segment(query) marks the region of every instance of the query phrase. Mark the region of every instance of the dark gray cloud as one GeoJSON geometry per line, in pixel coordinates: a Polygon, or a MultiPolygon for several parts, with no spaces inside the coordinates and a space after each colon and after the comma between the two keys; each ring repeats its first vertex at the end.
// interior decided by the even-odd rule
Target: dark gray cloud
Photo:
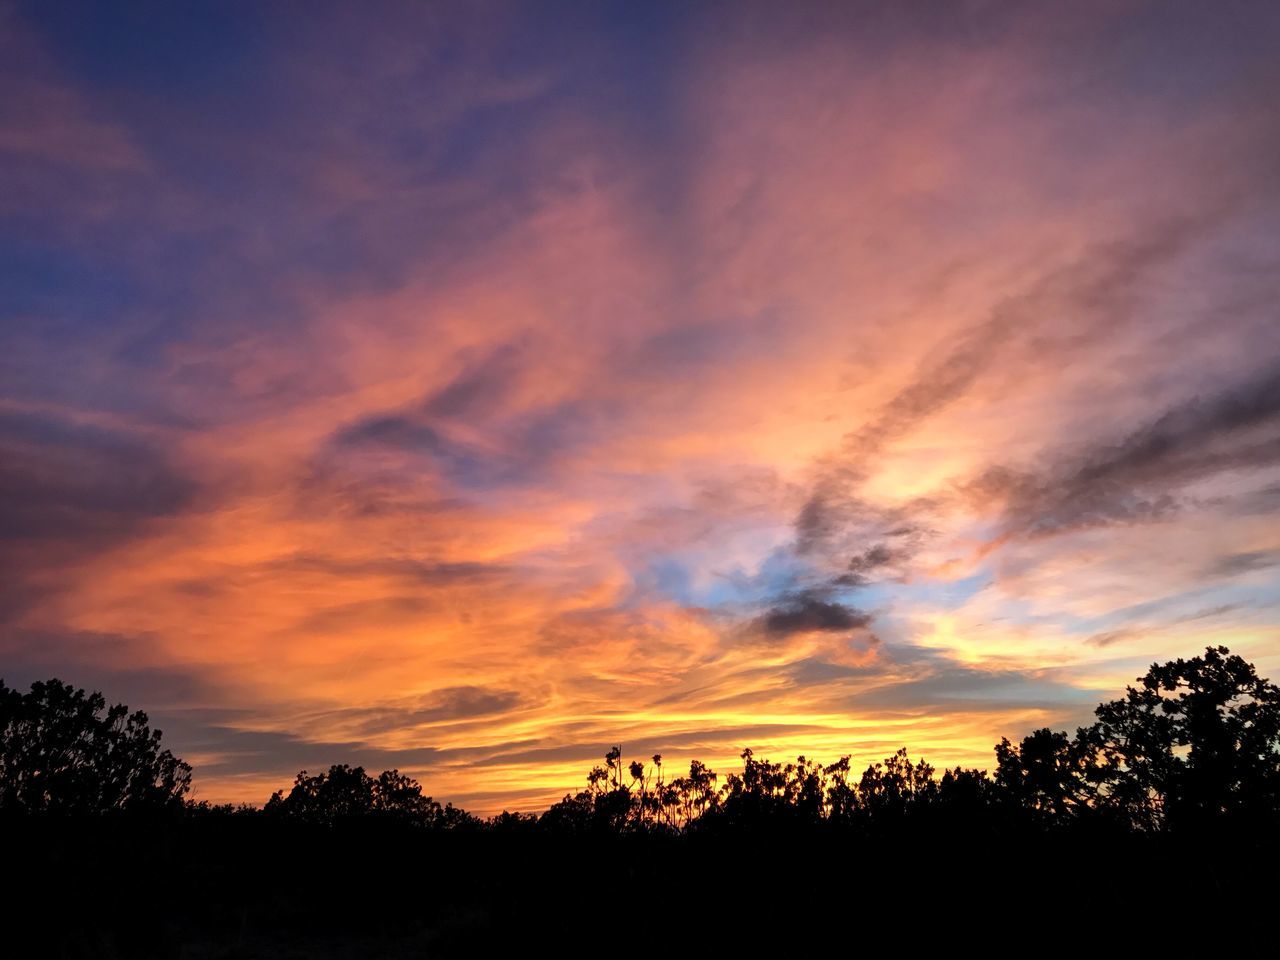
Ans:
{"type": "Polygon", "coordinates": [[[1214,577],[1233,577],[1280,565],[1280,551],[1272,550],[1233,553],[1217,558],[1206,571],[1207,575],[1214,577]]]}
{"type": "MultiPolygon", "coordinates": [[[[1189,453],[1197,454],[1222,435],[1274,422],[1280,413],[1280,367],[1280,362],[1264,369],[1250,379],[1206,397],[1198,396],[1168,411],[1152,422],[1129,434],[1111,448],[1097,451],[1075,472],[1074,480],[1084,484],[1096,483],[1115,475],[1141,477],[1164,472],[1171,463],[1184,464],[1189,453]]],[[[1256,457],[1274,457],[1280,454],[1277,445],[1263,443],[1241,447],[1224,467],[1254,464],[1256,457]]],[[[1198,469],[1202,463],[1200,456],[1193,456],[1189,462],[1198,469]]]]}
{"type": "Polygon", "coordinates": [[[1235,498],[1229,505],[1232,512],[1238,515],[1247,516],[1260,516],[1280,512],[1280,484],[1271,484],[1260,489],[1254,490],[1235,498]]]}
{"type": "MultiPolygon", "coordinates": [[[[296,576],[327,578],[340,582],[376,579],[387,583],[382,595],[365,601],[368,610],[401,608],[407,610],[421,610],[430,605],[433,594],[421,588],[450,587],[495,588],[512,581],[519,573],[518,568],[502,563],[463,562],[438,562],[402,557],[347,558],[308,553],[299,553],[291,556],[266,560],[254,566],[251,573],[237,568],[214,576],[171,580],[168,587],[187,596],[204,599],[215,598],[231,590],[244,588],[259,579],[296,576]]],[[[360,608],[360,604],[337,604],[340,594],[334,594],[329,604],[319,603],[318,613],[360,608]]]]}
{"type": "Polygon", "coordinates": [[[1086,645],[1103,648],[1143,635],[1144,631],[1134,627],[1125,627],[1114,630],[1093,634],[1084,641],[1086,645]]]}
{"type": "Polygon", "coordinates": [[[896,554],[884,543],[879,543],[856,555],[849,561],[846,573],[836,578],[835,583],[842,586],[865,586],[872,582],[871,575],[894,562],[896,554]]]}
{"type": "Polygon", "coordinates": [[[1201,609],[1175,618],[1174,623],[1184,623],[1217,618],[1244,608],[1247,605],[1240,603],[1229,603],[1201,609]]]}
{"type": "Polygon", "coordinates": [[[64,631],[11,628],[0,634],[4,659],[3,678],[12,687],[28,687],[33,681],[57,678],[78,688],[100,691],[108,701],[125,703],[135,709],[158,710],[216,695],[219,689],[206,677],[193,671],[172,667],[129,665],[149,658],[151,651],[145,640],[123,634],[68,630],[64,631]]]}
{"type": "Polygon", "coordinates": [[[512,575],[516,569],[507,564],[472,562],[438,562],[399,557],[378,557],[363,559],[334,558],[321,555],[300,553],[290,557],[274,560],[263,565],[264,569],[292,572],[314,572],[341,577],[387,576],[428,585],[435,585],[482,582],[512,575]]]}
{"type": "Polygon", "coordinates": [[[180,472],[159,447],[138,436],[122,431],[81,424],[49,415],[0,410],[0,539],[114,538],[127,535],[142,521],[179,512],[191,502],[198,488],[194,481],[180,472]]]}
{"type": "Polygon", "coordinates": [[[1169,518],[1179,511],[1180,503],[1173,493],[1165,490],[1144,489],[1112,478],[1096,484],[1073,482],[1069,476],[1024,472],[1002,467],[993,467],[963,487],[967,494],[979,500],[1004,503],[1002,526],[1005,535],[1044,536],[1095,526],[1153,522],[1169,518]]]}
{"type": "Polygon", "coordinates": [[[471,686],[456,686],[438,690],[414,700],[327,712],[324,718],[343,722],[359,736],[370,736],[390,731],[401,730],[419,725],[457,722],[508,713],[535,704],[535,698],[526,692],[471,686]]]}
{"type": "Polygon", "coordinates": [[[921,669],[908,680],[894,681],[849,694],[846,699],[848,709],[857,711],[882,710],[896,715],[929,716],[981,710],[1006,711],[1012,708],[1033,709],[1056,708],[1064,717],[1077,717],[1083,721],[1100,698],[1099,692],[1082,689],[1065,682],[1055,682],[1038,673],[1011,669],[985,669],[935,658],[919,661],[921,669]]]}
{"type": "Polygon", "coordinates": [[[127,431],[83,424],[53,415],[0,410],[0,571],[0,624],[9,622],[58,591],[57,578],[40,575],[75,565],[136,535],[147,522],[179,514],[190,507],[200,493],[200,483],[177,467],[170,456],[145,437],[127,431]]]}
{"type": "Polygon", "coordinates": [[[313,741],[286,732],[245,729],[208,722],[207,716],[187,717],[180,713],[174,713],[167,717],[172,735],[166,734],[166,743],[172,743],[179,756],[184,748],[191,753],[212,754],[216,757],[201,764],[196,771],[197,785],[202,774],[210,777],[249,774],[274,774],[281,777],[281,786],[285,786],[297,771],[303,769],[316,770],[343,763],[362,766],[376,771],[387,768],[428,766],[440,760],[440,751],[429,746],[387,749],[356,741],[313,741]]]}
{"type": "Polygon", "coordinates": [[[381,487],[394,500],[403,502],[403,490],[420,488],[427,484],[471,490],[487,489],[507,483],[519,472],[519,462],[501,450],[483,449],[452,439],[434,422],[418,411],[403,411],[367,417],[337,430],[318,457],[312,472],[311,483],[324,485],[330,489],[347,488],[347,493],[370,497],[381,487]],[[367,452],[391,453],[401,458],[400,466],[382,461],[370,461],[358,455],[367,452]]]}
{"type": "Polygon", "coordinates": [[[861,665],[849,665],[832,663],[818,658],[805,658],[788,665],[787,672],[797,685],[807,687],[863,677],[873,677],[882,673],[884,668],[883,661],[873,660],[861,665]]]}
{"type": "MultiPolygon", "coordinates": [[[[437,403],[436,395],[414,408],[372,415],[336,430],[313,463],[311,485],[346,486],[350,495],[381,485],[397,496],[407,488],[420,488],[428,478],[459,491],[478,492],[531,485],[546,479],[572,454],[616,426],[626,407],[619,400],[586,396],[527,411],[485,425],[484,440],[462,442],[452,435],[448,417],[430,415],[423,409],[437,403]],[[349,454],[380,451],[401,457],[401,467],[385,462],[369,462],[349,454]]],[[[456,398],[448,402],[460,410],[466,403],[456,398]]]]}
{"type": "Polygon", "coordinates": [[[868,626],[872,620],[871,615],[856,608],[828,598],[820,591],[806,591],[787,595],[781,598],[767,611],[752,622],[753,631],[767,640],[783,639],[795,634],[814,631],[825,632],[847,632],[868,626]]]}
{"type": "Polygon", "coordinates": [[[786,602],[774,608],[762,618],[761,624],[766,634],[773,636],[786,636],[794,633],[814,630],[840,632],[866,626],[870,621],[870,616],[844,604],[807,597],[799,600],[786,602]]]}
{"type": "Polygon", "coordinates": [[[1280,425],[1280,364],[1273,364],[1246,380],[1206,396],[1198,396],[1173,408],[1112,442],[1102,442],[1065,457],[1042,473],[1017,472],[993,467],[975,481],[969,490],[981,497],[1004,500],[1004,528],[1009,533],[1038,536],[1091,526],[1159,520],[1180,509],[1179,489],[1192,482],[1222,472],[1280,465],[1280,436],[1274,429],[1280,425]]]}
{"type": "Polygon", "coordinates": [[[379,445],[415,453],[420,453],[448,459],[458,456],[459,449],[444,438],[436,429],[409,416],[386,414],[363,419],[342,429],[335,435],[334,440],[339,446],[356,447],[363,445],[379,445]]]}

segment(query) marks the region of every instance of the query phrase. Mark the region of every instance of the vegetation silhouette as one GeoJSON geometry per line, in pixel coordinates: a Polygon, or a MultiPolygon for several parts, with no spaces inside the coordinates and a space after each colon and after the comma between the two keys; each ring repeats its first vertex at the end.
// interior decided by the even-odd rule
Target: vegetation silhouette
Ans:
{"type": "Polygon", "coordinates": [[[141,812],[180,806],[190,787],[191,767],[160,747],[161,731],[149,729],[147,715],[118,704],[108,707],[101,693],[88,693],[56,679],[34,683],[26,695],[10,689],[0,679],[0,812],[92,814],[114,811],[141,812]]]}
{"type": "Polygon", "coordinates": [[[290,792],[276,791],[264,806],[263,811],[268,816],[288,817],[312,823],[335,825],[356,818],[377,817],[435,829],[449,829],[478,822],[473,816],[449,804],[444,806],[424,795],[419,782],[395,770],[384,771],[374,779],[361,768],[345,765],[333,765],[327,772],[311,776],[304,770],[299,773],[290,792]]]}
{"type": "Polygon", "coordinates": [[[923,760],[913,761],[904,748],[853,778],[848,755],[827,766],[802,756],[785,765],[757,759],[749,748],[742,753],[743,771],[722,778],[699,761],[692,761],[688,776],[665,779],[660,754],[648,766],[634,761],[625,769],[617,746],[588,775],[586,789],[555,804],[539,821],[554,830],[691,831],[801,822],[865,830],[894,828],[905,820],[940,814],[997,817],[1012,825],[1053,829],[1084,823],[1142,832],[1235,827],[1274,828],[1280,823],[1280,688],[1257,675],[1255,667],[1223,647],[1209,648],[1201,656],[1154,666],[1118,699],[1097,706],[1095,723],[1070,734],[1045,728],[1034,731],[1015,744],[1004,738],[995,748],[995,773],[957,767],[941,774],[923,760]]]}
{"type": "MultiPolygon", "coordinates": [[[[780,952],[848,945],[847,927],[816,922],[858,914],[882,925],[927,915],[935,925],[997,914],[1004,933],[1063,922],[1068,902],[1079,925],[1115,912],[1119,897],[1129,923],[1169,923],[1174,900],[1193,917],[1236,916],[1232,943],[1239,947],[1275,896],[1280,832],[1280,689],[1222,646],[1198,656],[1154,665],[1117,699],[1098,705],[1094,722],[1071,733],[1042,729],[995,746],[994,773],[958,767],[941,771],[903,749],[857,774],[849,758],[774,763],[743,750],[741,769],[723,776],[696,760],[674,776],[660,755],[628,762],[616,746],[587,774],[585,786],[538,814],[506,812],[484,820],[425,795],[419,782],[393,769],[374,775],[348,764],[298,776],[260,808],[189,802],[190,768],[161,747],[145,716],[53,680],[20,694],[0,684],[0,812],[12,863],[23,863],[24,892],[9,901],[14,916],[31,920],[52,902],[60,911],[57,925],[25,925],[39,955],[68,957],[445,956],[509,949],[570,936],[589,944],[618,934],[623,913],[635,920],[625,940],[638,949],[650,929],[687,952],[708,952],[710,930],[751,930],[738,952],[763,955],[770,932],[749,919],[758,914],[777,918],[780,952]]],[[[1189,918],[1166,929],[1190,935],[1189,918]]]]}

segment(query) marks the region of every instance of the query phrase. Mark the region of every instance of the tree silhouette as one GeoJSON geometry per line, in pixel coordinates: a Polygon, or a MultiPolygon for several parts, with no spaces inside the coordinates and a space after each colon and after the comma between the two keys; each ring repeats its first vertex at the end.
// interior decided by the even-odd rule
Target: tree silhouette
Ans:
{"type": "Polygon", "coordinates": [[[0,679],[0,810],[7,812],[82,814],[97,814],[112,811],[152,811],[180,806],[190,786],[191,767],[160,747],[161,731],[149,729],[147,715],[118,703],[109,707],[100,692],[90,693],[55,680],[34,683],[26,695],[9,688],[0,679]]]}
{"type": "MultiPolygon", "coordinates": [[[[14,955],[82,957],[464,955],[515,952],[551,930],[558,939],[571,929],[593,944],[618,934],[618,903],[626,896],[653,898],[673,942],[705,947],[707,930],[732,925],[752,903],[787,919],[787,950],[818,950],[818,930],[805,920],[857,907],[878,918],[907,901],[931,911],[953,907],[959,919],[993,908],[1005,936],[1021,922],[1065,931],[1060,906],[1068,901],[1081,916],[1158,917],[1172,882],[1193,916],[1265,916],[1274,892],[1273,864],[1280,849],[1280,690],[1221,647],[1199,657],[1155,665],[1121,698],[1098,706],[1094,722],[1073,734],[1045,729],[996,745],[994,774],[958,767],[942,771],[902,749],[856,774],[849,755],[825,765],[807,755],[779,764],[744,749],[741,769],[723,776],[696,759],[676,777],[660,755],[629,762],[615,745],[589,773],[585,787],[538,815],[506,812],[485,821],[433,800],[409,775],[340,764],[313,775],[304,770],[261,809],[182,802],[191,771],[158,745],[144,718],[53,680],[23,696],[0,685],[0,811],[184,810],[183,817],[117,817],[28,816],[8,836],[31,903],[9,911],[20,916],[56,903],[61,940],[48,949],[49,925],[39,926],[40,944],[14,955]],[[217,948],[182,950],[193,931],[216,931],[217,948]],[[501,948],[477,947],[480,931],[500,931],[501,948]],[[155,883],[176,875],[184,884],[155,883]]],[[[751,950],[761,946],[765,924],[750,920],[751,950]]],[[[831,944],[847,951],[848,933],[835,924],[831,944]]],[[[623,934],[642,944],[643,927],[623,934]]]]}
{"type": "Polygon", "coordinates": [[[1245,828],[1280,827],[1280,688],[1259,677],[1251,664],[1219,646],[1198,657],[1155,665],[1121,699],[1098,705],[1095,723],[1072,735],[1044,728],[1013,744],[1006,738],[996,745],[996,773],[955,767],[937,778],[930,763],[911,760],[905,748],[866,769],[855,783],[847,755],[826,767],[804,756],[783,765],[742,751],[743,769],[723,780],[700,761],[691,761],[689,775],[665,780],[660,755],[654,755],[652,770],[637,761],[625,766],[617,746],[589,773],[587,789],[554,805],[539,821],[545,829],[620,832],[655,830],[712,832],[768,824],[818,823],[874,831],[926,817],[935,824],[979,823],[1042,830],[1094,825],[1141,831],[1194,829],[1229,822],[1245,828]]]}
{"type": "Polygon", "coordinates": [[[376,779],[366,773],[362,766],[332,765],[328,771],[309,776],[306,770],[299,772],[288,795],[279,790],[268,800],[263,812],[306,822],[329,825],[357,818],[375,817],[427,827],[445,829],[460,826],[472,818],[451,805],[443,806],[422,792],[421,784],[396,770],[383,771],[376,779]]]}
{"type": "MultiPolygon", "coordinates": [[[[742,770],[722,777],[699,760],[690,761],[687,775],[670,777],[659,753],[646,762],[624,760],[621,746],[613,746],[588,774],[585,789],[566,797],[539,816],[505,813],[486,824],[505,835],[530,833],[631,834],[715,834],[785,824],[901,836],[902,827],[1012,829],[1019,832],[1089,829],[1155,834],[1231,827],[1271,837],[1280,827],[1280,688],[1257,675],[1253,666],[1223,647],[1210,647],[1201,656],[1155,665],[1118,699],[1098,705],[1095,722],[1071,735],[1045,728],[995,745],[995,774],[957,767],[942,773],[902,749],[853,778],[849,755],[826,766],[805,755],[781,764],[742,751],[742,770]]],[[[26,695],[0,685],[0,811],[76,813],[182,807],[198,818],[250,810],[185,803],[191,768],[160,747],[160,732],[149,729],[146,715],[54,680],[35,684],[26,695]]],[[[439,829],[482,828],[486,822],[425,795],[418,781],[393,769],[372,777],[360,766],[340,764],[313,775],[301,770],[289,791],[277,791],[262,809],[269,816],[331,826],[356,819],[439,829]]]]}
{"type": "Polygon", "coordinates": [[[661,800],[666,822],[676,827],[688,825],[716,806],[719,798],[716,788],[717,774],[700,761],[692,760],[688,776],[678,777],[664,785],[661,800]]]}
{"type": "Polygon", "coordinates": [[[1086,740],[1070,738],[1066,733],[1043,728],[1035,731],[1016,745],[1004,738],[995,748],[997,761],[995,783],[1002,800],[1010,806],[1020,809],[1042,824],[1065,823],[1068,819],[1080,816],[1096,800],[1096,790],[1090,771],[1093,764],[1094,750],[1086,740]]]}
{"type": "Polygon", "coordinates": [[[1079,732],[1079,739],[1097,752],[1102,803],[1128,817],[1135,826],[1146,829],[1203,827],[1222,819],[1248,822],[1275,821],[1280,800],[1280,688],[1257,675],[1254,666],[1222,646],[1206,648],[1205,655],[1152,666],[1135,687],[1127,687],[1124,698],[1099,705],[1096,724],[1079,732]]]}
{"type": "Polygon", "coordinates": [[[858,790],[862,805],[870,816],[882,818],[902,818],[928,803],[936,792],[936,784],[933,778],[934,768],[923,760],[913,764],[904,747],[881,763],[870,765],[859,780],[858,790]]]}

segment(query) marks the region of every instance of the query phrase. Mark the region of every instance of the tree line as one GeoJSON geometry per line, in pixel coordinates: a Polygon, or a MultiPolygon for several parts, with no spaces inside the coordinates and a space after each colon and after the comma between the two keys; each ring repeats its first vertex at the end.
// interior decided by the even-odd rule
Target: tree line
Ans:
{"type": "Polygon", "coordinates": [[[290,789],[276,792],[261,809],[190,802],[191,767],[160,746],[161,733],[150,729],[147,716],[56,680],[35,683],[25,695],[0,684],[0,812],[26,814],[170,813],[186,816],[238,816],[330,826],[354,821],[397,823],[428,831],[578,834],[709,834],[749,829],[811,828],[866,833],[911,829],[991,828],[1048,831],[1085,828],[1155,835],[1214,829],[1274,830],[1280,823],[1280,688],[1258,675],[1254,666],[1224,647],[1209,647],[1203,655],[1154,665],[1118,698],[1097,706],[1094,722],[1074,732],[1038,729],[1015,743],[1003,738],[994,748],[994,771],[957,767],[940,771],[903,749],[857,773],[846,756],[825,764],[803,755],[790,763],[769,762],[744,749],[741,769],[723,776],[697,760],[673,775],[659,756],[627,762],[616,746],[588,773],[585,786],[538,814],[506,813],[485,820],[426,795],[417,781],[393,769],[374,776],[358,766],[336,765],[321,773],[300,772],[290,789]]]}

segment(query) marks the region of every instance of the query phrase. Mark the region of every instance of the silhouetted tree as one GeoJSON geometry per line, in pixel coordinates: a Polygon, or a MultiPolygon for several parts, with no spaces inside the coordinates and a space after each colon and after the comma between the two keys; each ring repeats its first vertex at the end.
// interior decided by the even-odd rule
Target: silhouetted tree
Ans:
{"type": "MultiPolygon", "coordinates": [[[[487,823],[492,831],[612,834],[706,832],[781,825],[853,830],[863,836],[902,825],[959,830],[975,824],[1036,830],[1102,823],[1110,830],[1181,831],[1231,824],[1272,837],[1280,823],[1280,688],[1259,677],[1251,665],[1219,646],[1199,657],[1155,665],[1120,699],[1098,705],[1095,723],[1070,735],[1045,728],[997,745],[995,775],[957,767],[937,777],[930,763],[910,759],[905,747],[853,779],[848,755],[826,766],[804,755],[784,765],[742,751],[742,771],[723,777],[695,759],[684,776],[668,777],[662,757],[626,762],[618,745],[588,775],[585,789],[565,797],[540,816],[505,813],[487,823]]],[[[190,783],[190,768],[159,747],[160,732],[148,728],[145,715],[52,680],[24,695],[0,685],[0,810],[77,812],[181,806],[190,783]]],[[[482,826],[474,816],[424,795],[420,783],[394,769],[372,777],[360,766],[336,765],[319,774],[299,773],[289,792],[277,791],[263,808],[266,814],[323,824],[367,818],[439,829],[482,826]]],[[[204,803],[183,807],[204,817],[248,812],[204,803]]]]}
{"type": "Polygon", "coordinates": [[[832,823],[848,825],[854,822],[860,815],[861,805],[856,784],[851,781],[851,759],[847,754],[834,763],[827,766],[824,771],[826,779],[826,803],[827,817],[832,823]]]}
{"type": "Polygon", "coordinates": [[[560,831],[617,833],[643,826],[644,821],[646,775],[642,763],[632,763],[628,769],[624,767],[620,746],[614,746],[605,754],[605,767],[596,766],[588,773],[586,789],[572,796],[567,795],[543,814],[542,822],[546,828],[560,831]],[[624,768],[629,773],[630,781],[624,782],[624,768]]]}
{"type": "Polygon", "coordinates": [[[190,785],[191,767],[160,746],[161,731],[149,728],[147,715],[118,704],[108,706],[100,692],[88,693],[56,679],[35,683],[25,695],[0,683],[0,809],[6,812],[96,814],[112,811],[151,811],[180,807],[190,785]]]}
{"type": "Polygon", "coordinates": [[[511,834],[527,834],[538,830],[540,819],[537,814],[526,814],[504,811],[489,820],[487,824],[488,828],[496,833],[511,834]]]}
{"type": "Polygon", "coordinates": [[[686,826],[717,806],[719,801],[716,785],[718,775],[700,761],[692,760],[688,776],[675,778],[665,785],[661,797],[662,806],[667,823],[677,827],[686,826]]]}
{"type": "Polygon", "coordinates": [[[268,814],[288,817],[311,823],[331,824],[355,818],[377,817],[426,827],[447,829],[461,826],[472,819],[470,815],[449,805],[443,807],[429,796],[423,795],[421,784],[396,770],[383,771],[376,779],[367,774],[363,766],[332,765],[327,772],[310,775],[305,770],[300,772],[288,794],[276,791],[263,809],[268,814]]]}
{"type": "Polygon", "coordinates": [[[1125,697],[1098,706],[1096,724],[1079,732],[1080,740],[1098,752],[1101,802],[1125,815],[1137,828],[1202,827],[1224,818],[1245,822],[1275,821],[1280,800],[1280,688],[1257,675],[1254,666],[1222,646],[1206,648],[1205,655],[1153,665],[1135,686],[1126,687],[1125,697]]]}
{"type": "MultiPolygon", "coordinates": [[[[742,751],[743,769],[723,779],[699,760],[690,761],[688,776],[667,778],[661,755],[628,763],[615,745],[588,774],[585,789],[566,796],[538,817],[507,813],[488,821],[491,830],[607,834],[738,830],[769,826],[825,825],[869,835],[910,825],[932,831],[1011,826],[1041,830],[1089,823],[1121,829],[1185,828],[1229,818],[1244,824],[1275,826],[1280,805],[1280,691],[1225,648],[1209,648],[1203,657],[1155,665],[1123,699],[1099,705],[1095,724],[1070,734],[1038,729],[1015,744],[1004,738],[996,747],[995,775],[959,767],[937,773],[925,760],[912,761],[904,747],[853,780],[849,756],[825,766],[804,755],[785,765],[756,757],[751,749],[742,751]]],[[[265,809],[321,822],[377,814],[437,826],[478,823],[473,817],[424,797],[416,781],[390,770],[373,779],[358,767],[336,766],[314,777],[302,771],[289,794],[276,793],[265,809]]]]}
{"type": "Polygon", "coordinates": [[[1085,813],[1097,797],[1093,771],[1095,752],[1086,739],[1073,739],[1065,733],[1043,728],[1033,732],[1016,745],[1004,738],[995,748],[996,760],[995,784],[1004,803],[1025,812],[1043,824],[1064,823],[1085,813]]]}
{"type": "Polygon", "coordinates": [[[716,820],[740,825],[777,820],[792,813],[788,800],[788,773],[781,764],[755,758],[753,751],[749,748],[742,751],[743,769],[741,774],[731,774],[727,777],[716,820]]]}
{"type": "Polygon", "coordinates": [[[573,795],[567,795],[561,800],[551,805],[539,818],[539,825],[548,831],[563,833],[585,833],[594,828],[594,804],[592,796],[585,790],[573,795]]]}
{"type": "MultiPolygon", "coordinates": [[[[674,943],[704,950],[708,931],[742,924],[742,911],[765,908],[782,921],[787,952],[848,947],[847,929],[810,922],[853,905],[879,917],[910,892],[912,912],[953,906],[958,919],[995,909],[1002,936],[1018,935],[1018,924],[1071,932],[1059,906],[1067,902],[1081,916],[1116,914],[1137,923],[1159,915],[1173,886],[1188,913],[1180,929],[1193,930],[1197,917],[1264,917],[1274,893],[1273,865],[1280,840],[1280,690],[1221,647],[1199,657],[1154,666],[1124,698],[1098,706],[1095,723],[1074,734],[1043,729],[997,745],[995,774],[957,767],[940,773],[902,749],[856,776],[849,755],[825,766],[808,756],[777,764],[744,749],[741,770],[722,777],[697,759],[674,778],[660,755],[628,762],[617,745],[588,773],[586,786],[538,816],[505,812],[484,822],[424,795],[420,783],[394,769],[372,776],[359,766],[336,765],[314,775],[303,771],[261,809],[182,802],[190,770],[160,749],[144,718],[59,683],[37,684],[25,697],[0,685],[0,807],[7,810],[183,809],[158,829],[150,818],[76,818],[28,817],[7,833],[10,860],[22,877],[14,917],[53,905],[59,922],[33,924],[40,943],[14,956],[113,957],[235,956],[334,955],[506,955],[572,928],[585,943],[644,947],[645,928],[618,926],[618,904],[636,896],[653,900],[674,943]],[[476,939],[481,929],[504,931],[497,948],[476,939]],[[188,943],[192,931],[217,931],[213,940],[188,943]]],[[[769,952],[769,918],[747,916],[748,952],[769,952]]],[[[1232,943],[1244,928],[1266,925],[1232,922],[1232,943]]]]}
{"type": "Polygon", "coordinates": [[[950,821],[987,819],[997,792],[996,787],[985,771],[957,766],[946,771],[938,782],[935,804],[936,810],[950,821]]]}
{"type": "Polygon", "coordinates": [[[933,778],[934,768],[923,760],[915,764],[909,759],[906,748],[900,748],[894,755],[868,767],[859,781],[858,792],[862,808],[873,818],[900,818],[929,803],[936,793],[936,784],[933,778]]]}

